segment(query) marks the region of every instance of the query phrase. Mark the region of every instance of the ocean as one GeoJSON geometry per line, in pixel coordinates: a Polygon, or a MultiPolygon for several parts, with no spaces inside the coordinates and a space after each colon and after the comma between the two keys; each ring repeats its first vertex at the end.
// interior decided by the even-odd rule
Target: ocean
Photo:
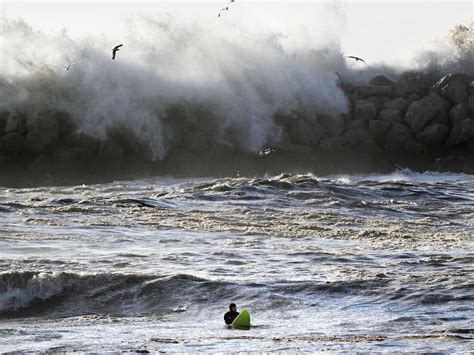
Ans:
{"type": "Polygon", "coordinates": [[[165,177],[72,186],[43,186],[31,188],[0,188],[0,352],[162,352],[298,351],[311,352],[416,352],[457,353],[474,351],[474,272],[474,175],[448,173],[417,173],[406,169],[387,174],[317,176],[310,174],[286,174],[250,177],[204,178],[165,177]],[[222,318],[232,302],[250,311],[252,324],[250,330],[227,329],[222,318]]]}

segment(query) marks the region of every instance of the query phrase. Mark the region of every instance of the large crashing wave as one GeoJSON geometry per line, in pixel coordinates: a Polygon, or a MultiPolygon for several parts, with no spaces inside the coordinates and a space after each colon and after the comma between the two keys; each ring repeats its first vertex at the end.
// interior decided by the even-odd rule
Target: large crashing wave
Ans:
{"type": "Polygon", "coordinates": [[[138,21],[115,61],[111,60],[110,43],[98,38],[91,38],[75,41],[65,35],[54,37],[36,31],[22,21],[8,21],[2,26],[3,48],[6,53],[0,102],[9,109],[29,117],[46,108],[68,112],[76,124],[78,130],[96,138],[105,138],[110,130],[117,127],[124,127],[149,148],[154,159],[163,159],[173,146],[191,144],[197,149],[206,149],[213,144],[249,152],[258,152],[265,144],[274,144],[281,139],[282,130],[273,120],[274,114],[289,114],[297,112],[311,118],[318,114],[336,114],[348,111],[347,99],[337,85],[338,79],[335,72],[343,70],[344,62],[337,44],[324,50],[310,49],[304,51],[288,52],[283,48],[274,34],[260,35],[242,32],[235,28],[220,32],[197,23],[183,24],[170,19],[154,20],[144,18],[138,21]],[[78,63],[66,72],[62,66],[72,62],[78,63]]]}

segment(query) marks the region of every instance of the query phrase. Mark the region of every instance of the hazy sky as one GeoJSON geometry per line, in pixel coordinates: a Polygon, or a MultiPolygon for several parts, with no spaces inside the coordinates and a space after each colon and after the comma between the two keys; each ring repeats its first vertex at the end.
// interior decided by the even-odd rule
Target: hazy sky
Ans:
{"type": "Polygon", "coordinates": [[[13,1],[0,0],[2,16],[12,19],[22,18],[34,26],[47,31],[59,31],[65,28],[70,36],[77,37],[96,35],[120,38],[121,34],[129,29],[131,19],[142,14],[150,16],[175,16],[185,21],[201,21],[211,25],[215,23],[216,29],[225,31],[226,26],[241,26],[252,31],[272,31],[282,34],[289,43],[302,46],[313,41],[335,40],[340,42],[344,53],[361,56],[373,62],[382,61],[389,63],[407,63],[418,50],[434,48],[447,34],[450,28],[457,24],[468,24],[473,21],[473,1],[358,1],[354,0],[338,1],[308,1],[304,2],[276,1],[270,2],[237,0],[221,18],[217,18],[217,13],[220,8],[227,5],[226,1],[203,2],[199,1],[116,1],[109,0],[95,1],[75,1],[71,0],[51,1],[32,0],[28,1],[17,0],[13,1]]]}

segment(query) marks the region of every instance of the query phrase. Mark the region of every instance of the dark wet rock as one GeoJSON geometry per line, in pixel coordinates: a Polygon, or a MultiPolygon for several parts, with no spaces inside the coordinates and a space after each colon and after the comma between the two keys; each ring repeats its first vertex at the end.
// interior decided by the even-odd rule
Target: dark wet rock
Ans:
{"type": "Polygon", "coordinates": [[[289,125],[288,130],[292,142],[298,144],[310,145],[314,145],[318,144],[320,140],[324,133],[322,128],[318,122],[313,122],[307,119],[299,118],[294,120],[290,126],[289,125]]]}
{"type": "Polygon", "coordinates": [[[469,82],[469,78],[467,74],[459,73],[452,73],[445,76],[435,83],[431,89],[434,93],[435,92],[440,95],[454,104],[463,103],[467,101],[468,97],[468,93],[467,89],[469,82]]]}
{"type": "Polygon", "coordinates": [[[105,161],[120,161],[124,155],[124,151],[122,147],[119,143],[114,140],[110,139],[108,139],[100,143],[99,150],[99,157],[105,161]]]}
{"type": "Polygon", "coordinates": [[[470,82],[467,89],[468,89],[468,91],[469,95],[473,96],[474,94],[474,80],[470,82]]]}
{"type": "Polygon", "coordinates": [[[378,114],[377,119],[391,124],[400,123],[401,123],[403,119],[401,111],[397,109],[393,109],[387,108],[389,109],[384,109],[378,114]]]}
{"type": "Polygon", "coordinates": [[[2,136],[5,132],[5,128],[8,121],[11,115],[10,111],[5,107],[0,107],[0,136],[2,136]]]}
{"type": "Polygon", "coordinates": [[[330,138],[326,138],[321,140],[320,145],[321,150],[328,152],[340,152],[345,151],[351,148],[351,144],[350,140],[346,137],[334,137],[330,138]]]}
{"type": "Polygon", "coordinates": [[[410,94],[406,99],[408,105],[407,109],[408,108],[410,104],[411,106],[411,102],[412,103],[416,101],[421,100],[422,96],[414,93],[415,94],[410,94]]]}
{"type": "Polygon", "coordinates": [[[408,141],[414,140],[413,134],[409,128],[399,123],[395,123],[390,129],[387,135],[386,139],[387,143],[390,147],[398,149],[403,147],[408,141]]]}
{"type": "Polygon", "coordinates": [[[373,120],[369,122],[369,131],[372,136],[375,140],[376,142],[380,143],[384,143],[385,139],[386,136],[391,127],[391,126],[388,122],[384,122],[379,120],[373,120]]]}
{"type": "Polygon", "coordinates": [[[431,87],[436,80],[433,76],[417,72],[404,72],[400,77],[398,82],[394,86],[394,93],[395,97],[402,97],[406,98],[413,94],[417,95],[422,96],[426,95],[429,91],[431,87]]]}
{"type": "Polygon", "coordinates": [[[374,104],[378,112],[391,100],[390,98],[383,96],[374,96],[366,98],[366,100],[374,104]]]}
{"type": "Polygon", "coordinates": [[[474,116],[474,95],[471,95],[468,100],[468,108],[473,116],[474,116]]]}
{"type": "Polygon", "coordinates": [[[377,75],[369,81],[370,86],[371,85],[378,86],[390,86],[394,85],[394,82],[383,75],[377,75]]]}
{"type": "Polygon", "coordinates": [[[428,154],[429,150],[427,146],[425,144],[412,140],[408,140],[403,146],[402,150],[407,153],[417,156],[422,156],[428,154]]]}
{"type": "Polygon", "coordinates": [[[418,101],[413,102],[409,107],[406,114],[405,119],[414,132],[418,132],[424,129],[428,124],[433,123],[448,124],[448,119],[447,112],[449,105],[445,100],[435,93],[431,93],[431,94],[418,101]]]}
{"type": "Polygon", "coordinates": [[[355,92],[357,96],[358,97],[362,99],[367,98],[373,96],[383,96],[392,97],[394,93],[392,86],[380,86],[371,85],[367,86],[361,86],[356,88],[355,92]]]}
{"type": "Polygon", "coordinates": [[[467,105],[462,103],[461,103],[452,107],[450,111],[449,112],[450,123],[453,127],[456,123],[462,122],[465,118],[470,118],[470,113],[467,105]]]}
{"type": "Polygon", "coordinates": [[[5,134],[6,135],[2,138],[3,142],[3,148],[6,153],[10,155],[15,155],[20,154],[23,148],[23,142],[24,140],[23,135],[17,132],[9,132],[5,134]]]}
{"type": "Polygon", "coordinates": [[[406,99],[402,98],[396,98],[398,99],[391,100],[385,103],[384,108],[387,109],[393,109],[398,110],[402,113],[404,113],[407,109],[409,105],[409,103],[406,99]]]}
{"type": "Polygon", "coordinates": [[[321,128],[324,132],[323,136],[328,137],[337,137],[341,135],[344,130],[345,122],[345,118],[341,115],[319,115],[318,118],[318,122],[321,128]]]}
{"type": "Polygon", "coordinates": [[[456,122],[452,128],[446,143],[448,146],[452,146],[460,144],[474,137],[474,119],[466,119],[460,122],[456,122]]]}
{"type": "Polygon", "coordinates": [[[377,112],[376,106],[372,103],[366,100],[359,100],[355,103],[354,108],[354,117],[356,120],[369,121],[373,119],[375,119],[377,112]]]}
{"type": "Polygon", "coordinates": [[[10,115],[8,119],[4,129],[5,133],[11,133],[15,132],[20,134],[23,135],[25,131],[25,121],[23,117],[19,115],[10,115]]]}
{"type": "Polygon", "coordinates": [[[449,126],[442,124],[434,124],[427,127],[417,135],[418,140],[426,144],[436,144],[444,142],[444,141],[447,136],[449,132],[449,126]]]}
{"type": "Polygon", "coordinates": [[[38,129],[34,129],[36,130],[31,131],[26,135],[24,143],[24,149],[25,151],[36,155],[44,151],[52,145],[55,141],[57,137],[57,133],[53,131],[47,131],[38,129]]]}
{"type": "Polygon", "coordinates": [[[360,148],[364,148],[373,144],[373,140],[371,135],[366,127],[362,128],[360,128],[352,130],[349,131],[344,134],[344,138],[348,140],[351,147],[360,148]]]}
{"type": "Polygon", "coordinates": [[[365,129],[368,125],[369,122],[364,120],[357,119],[349,122],[346,125],[345,131],[348,132],[349,132],[360,129],[365,129]]]}

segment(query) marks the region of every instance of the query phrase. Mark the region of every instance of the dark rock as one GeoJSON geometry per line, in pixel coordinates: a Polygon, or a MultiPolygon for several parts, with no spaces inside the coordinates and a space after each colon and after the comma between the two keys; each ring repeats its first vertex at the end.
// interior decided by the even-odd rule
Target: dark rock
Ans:
{"type": "Polygon", "coordinates": [[[404,151],[408,153],[412,154],[416,156],[422,156],[427,154],[429,150],[427,146],[425,144],[411,140],[405,143],[402,149],[404,151]]]}
{"type": "Polygon", "coordinates": [[[369,81],[370,86],[371,85],[378,86],[391,86],[395,83],[383,75],[377,75],[369,81]]]}
{"type": "Polygon", "coordinates": [[[456,122],[451,131],[447,140],[447,145],[452,146],[460,144],[474,137],[474,119],[466,119],[460,122],[456,122]]]}
{"type": "Polygon", "coordinates": [[[406,99],[408,106],[415,101],[417,101],[421,99],[422,97],[421,95],[415,94],[410,94],[406,99]]]}
{"type": "Polygon", "coordinates": [[[322,128],[318,122],[312,122],[307,119],[302,118],[298,118],[293,121],[288,130],[292,142],[298,144],[310,145],[314,145],[318,144],[324,133],[322,128]]]}
{"type": "Polygon", "coordinates": [[[356,96],[363,99],[372,96],[385,96],[392,97],[393,95],[393,90],[392,86],[374,86],[372,85],[368,86],[360,86],[355,89],[356,96]]]}
{"type": "Polygon", "coordinates": [[[474,94],[474,80],[470,82],[468,86],[468,91],[469,95],[473,96],[474,94]]]}
{"type": "Polygon", "coordinates": [[[320,146],[321,150],[328,152],[340,152],[345,151],[351,148],[352,146],[350,140],[346,137],[333,137],[331,138],[326,138],[322,140],[321,139],[320,146]]]}
{"type": "Polygon", "coordinates": [[[375,118],[376,117],[377,111],[376,106],[372,103],[366,100],[359,100],[355,103],[354,110],[354,117],[356,120],[369,121],[375,118]]]}
{"type": "Polygon", "coordinates": [[[460,104],[453,106],[449,112],[451,126],[453,126],[457,123],[461,122],[465,119],[470,117],[470,113],[468,108],[466,104],[460,104]]]}
{"type": "Polygon", "coordinates": [[[430,123],[448,124],[448,118],[446,112],[450,105],[436,93],[431,93],[431,94],[418,101],[413,102],[409,107],[405,116],[405,120],[410,126],[414,132],[418,132],[425,128],[430,123]]]}
{"type": "Polygon", "coordinates": [[[342,134],[344,130],[345,120],[342,115],[319,115],[318,118],[318,122],[324,132],[324,137],[337,137],[342,134]]]}
{"type": "Polygon", "coordinates": [[[398,110],[402,113],[404,113],[407,109],[409,105],[408,101],[406,99],[400,98],[396,98],[398,99],[391,100],[385,103],[384,108],[389,109],[393,109],[398,110]]]}
{"type": "Polygon", "coordinates": [[[376,141],[380,143],[384,143],[385,139],[386,136],[391,127],[391,126],[388,122],[384,122],[379,120],[373,120],[369,122],[369,131],[372,136],[376,141]]]}
{"type": "Polygon", "coordinates": [[[384,109],[378,114],[377,118],[378,120],[386,122],[392,124],[397,123],[401,123],[403,119],[401,111],[397,109],[384,109]]]}
{"type": "Polygon", "coordinates": [[[437,144],[443,142],[447,136],[449,132],[449,126],[442,124],[434,124],[425,128],[424,130],[417,134],[417,138],[422,142],[428,144],[437,144]]]}
{"type": "Polygon", "coordinates": [[[360,148],[364,148],[373,144],[373,140],[368,130],[364,127],[365,128],[362,128],[351,130],[345,133],[344,136],[348,140],[351,147],[360,148]]]}
{"type": "Polygon", "coordinates": [[[11,115],[10,111],[6,108],[4,107],[0,107],[0,136],[2,136],[5,132],[5,128],[9,119],[11,115]]]}
{"type": "Polygon", "coordinates": [[[30,153],[37,155],[43,152],[48,148],[55,142],[57,134],[53,131],[36,129],[31,131],[26,135],[24,143],[24,150],[30,153]]]}
{"type": "Polygon", "coordinates": [[[409,141],[414,140],[413,134],[409,128],[399,123],[395,123],[390,129],[387,135],[386,140],[388,145],[393,148],[399,149],[405,145],[409,141]]]}
{"type": "Polygon", "coordinates": [[[467,87],[469,83],[469,79],[468,75],[460,73],[452,73],[445,76],[435,83],[431,89],[434,93],[435,92],[440,95],[454,104],[462,103],[466,102],[468,98],[468,94],[467,87]]]}
{"type": "Polygon", "coordinates": [[[348,132],[349,132],[360,129],[365,129],[368,125],[368,121],[361,120],[359,119],[355,119],[357,120],[353,120],[346,124],[346,128],[345,131],[348,132]]]}
{"type": "Polygon", "coordinates": [[[8,119],[4,129],[5,133],[11,133],[15,132],[20,134],[23,135],[25,131],[25,122],[22,116],[16,115],[11,115],[8,119]]]}
{"type": "Polygon", "coordinates": [[[391,100],[390,98],[383,96],[374,96],[366,98],[366,100],[374,104],[378,112],[391,100]]]}
{"type": "Polygon", "coordinates": [[[23,135],[17,132],[7,132],[3,138],[3,148],[6,153],[10,155],[16,155],[20,153],[21,153],[23,146],[23,142],[24,140],[23,135]]]}
{"type": "Polygon", "coordinates": [[[468,100],[468,108],[473,116],[474,116],[474,95],[471,95],[468,100]]]}
{"type": "Polygon", "coordinates": [[[433,76],[417,72],[404,72],[400,77],[398,82],[394,86],[394,93],[395,97],[402,97],[406,98],[413,94],[421,96],[425,96],[429,91],[431,87],[436,80],[433,76]]]}

